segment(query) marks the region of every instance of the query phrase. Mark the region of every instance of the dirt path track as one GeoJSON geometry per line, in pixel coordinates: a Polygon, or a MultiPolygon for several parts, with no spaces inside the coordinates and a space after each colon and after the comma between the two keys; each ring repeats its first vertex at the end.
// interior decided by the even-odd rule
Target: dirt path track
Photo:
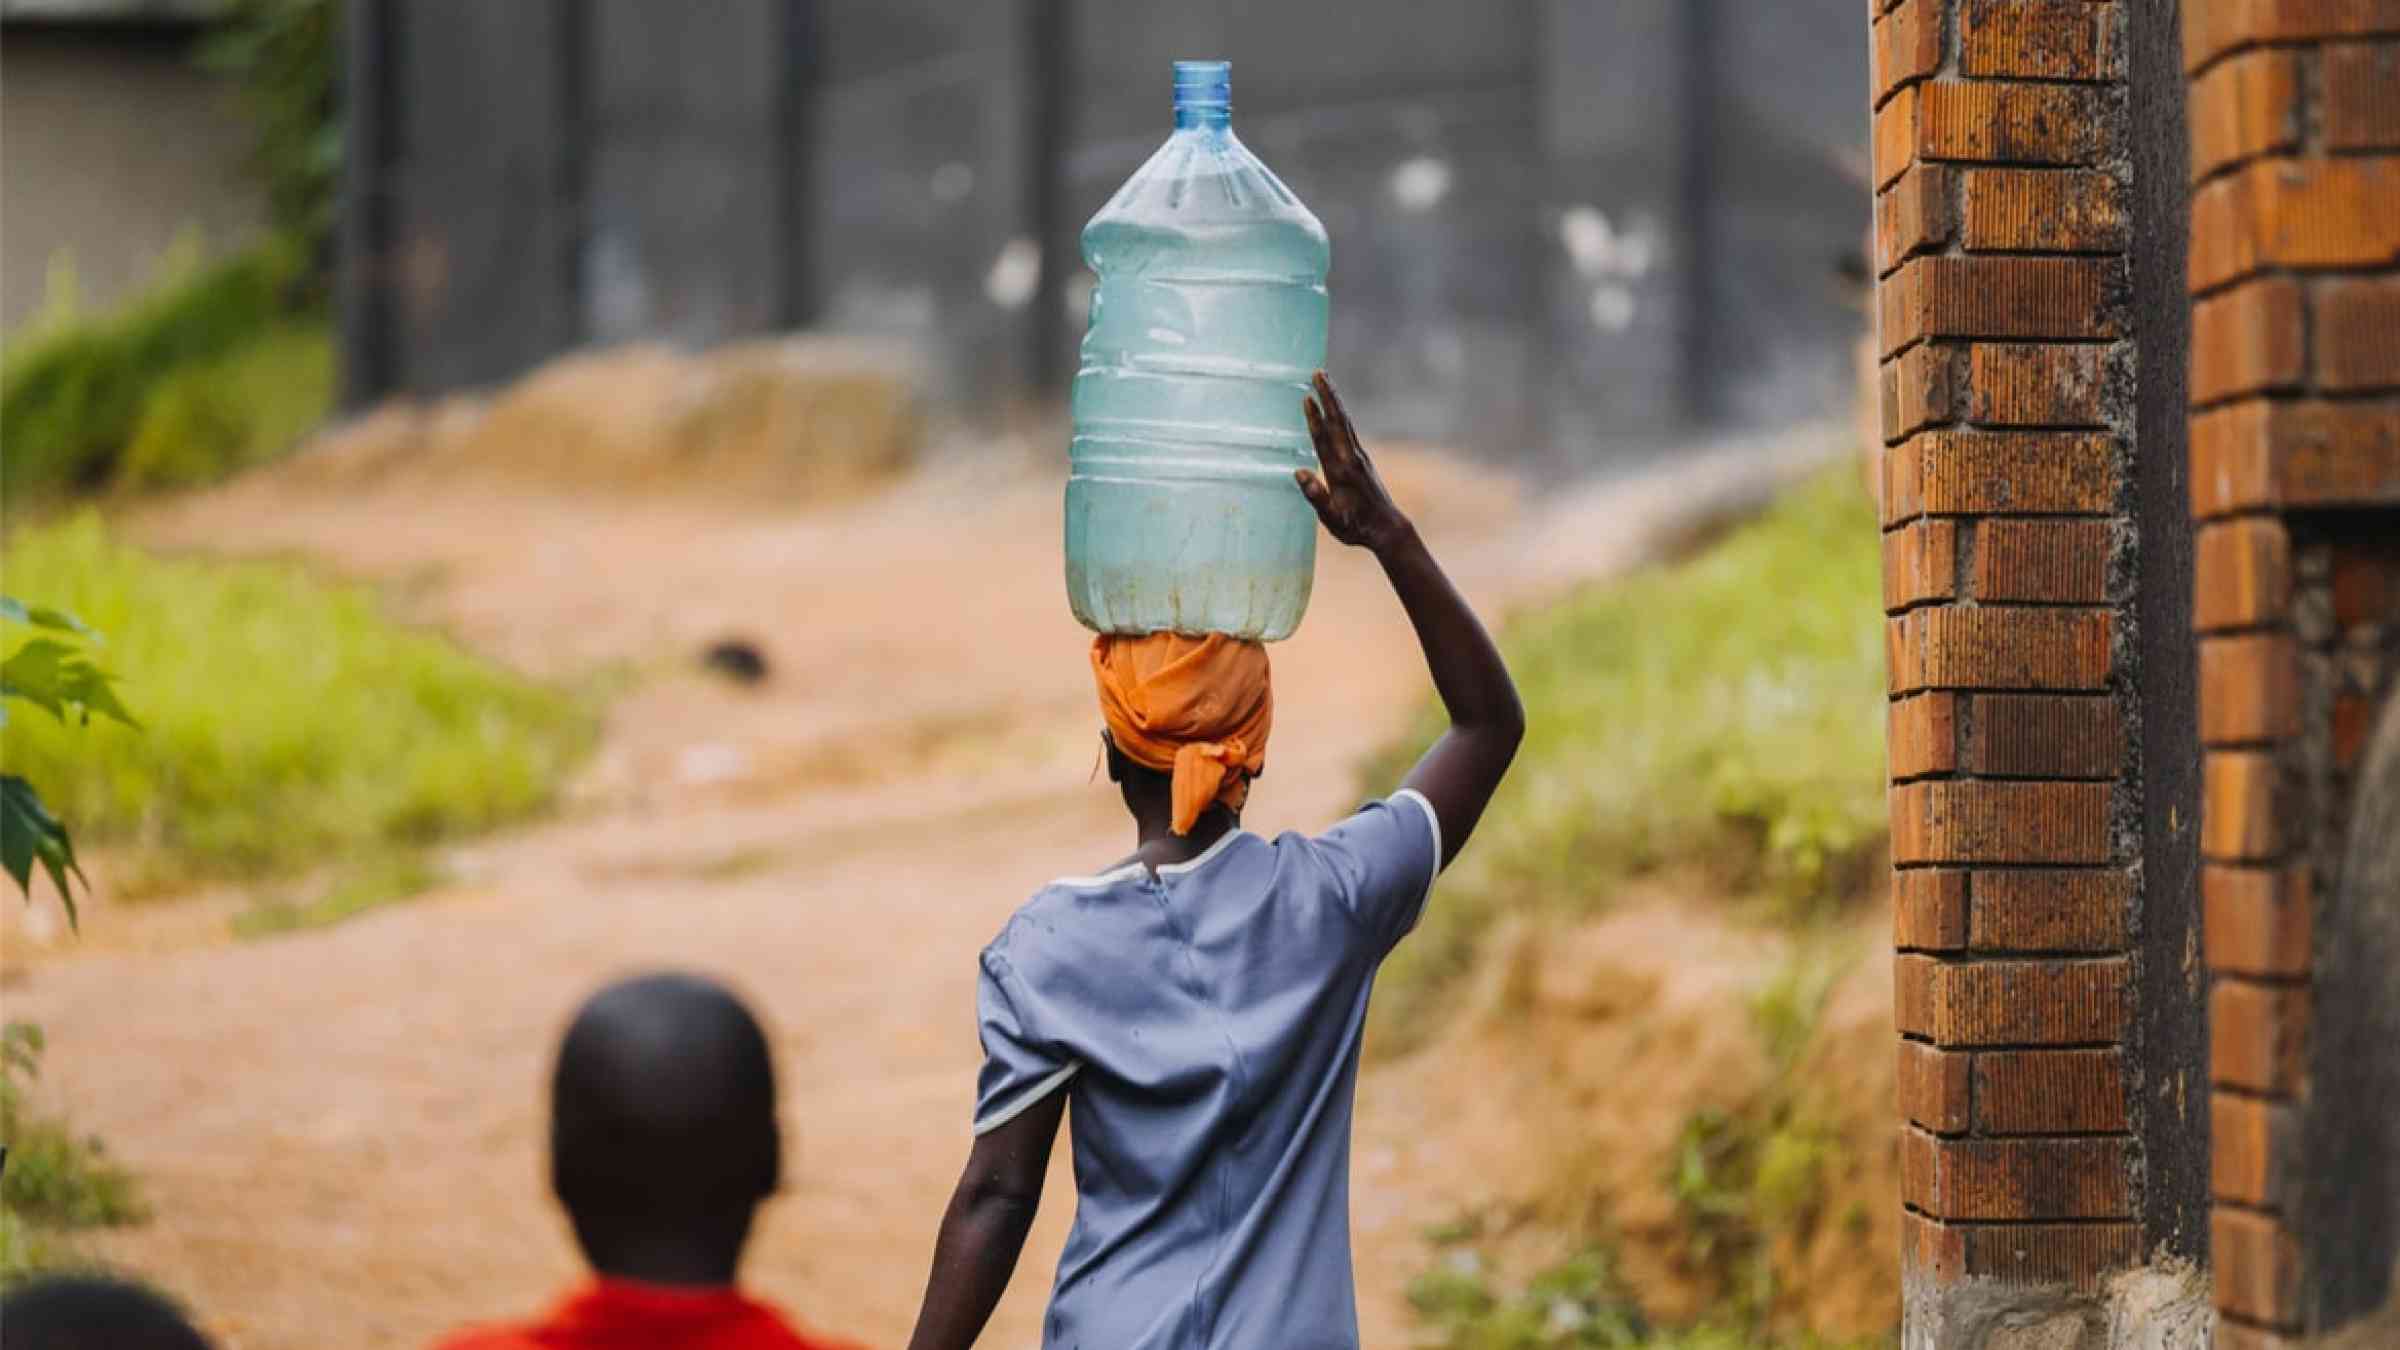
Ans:
{"type": "MultiPolygon", "coordinates": [[[[705,504],[594,502],[402,484],[295,500],[270,480],[238,485],[145,524],[168,546],[294,551],[403,587],[420,611],[508,661],[551,672],[674,658],[615,707],[603,748],[560,819],[457,851],[443,891],[327,930],[248,944],[195,939],[191,922],[102,906],[81,949],[40,954],[7,996],[8,1016],[38,1019],[52,1038],[46,1091],[141,1174],[157,1218],[103,1239],[102,1251],[188,1297],[227,1347],[414,1346],[464,1319],[526,1313],[577,1273],[576,1254],[543,1185],[543,1080],[562,1019],[595,984],[636,967],[686,966],[742,988],[771,1027],[792,1151],[787,1194],[767,1209],[745,1279],[806,1321],[891,1345],[906,1335],[942,1201],[964,1151],[974,1065],[971,960],[1030,887],[1122,854],[1127,829],[1106,785],[1088,782],[1096,745],[1082,645],[1058,595],[1054,482],[954,467],[853,508],[788,518],[705,504]],[[685,655],[726,631],[763,640],[776,674],[749,694],[685,672],[685,655]]],[[[1328,550],[1308,626],[1278,653],[1278,743],[1250,813],[1253,828],[1317,827],[1353,803],[1355,759],[1401,722],[1424,686],[1405,621],[1364,558],[1328,550]]],[[[1658,482],[1530,518],[1502,491],[1431,459],[1393,458],[1391,476],[1473,593],[1494,600],[1621,562],[1677,493],[1658,482]]],[[[1403,1285],[1459,1179],[1420,1176],[1398,1162],[1421,1123],[1382,1116],[1363,1106],[1356,1183],[1362,1318],[1368,1345],[1407,1343],[1403,1285]]],[[[1071,1206],[1063,1148],[1049,1203],[987,1345],[1029,1347],[1071,1206]]],[[[1717,488],[1758,481],[1758,465],[1725,464],[1717,488]]]]}

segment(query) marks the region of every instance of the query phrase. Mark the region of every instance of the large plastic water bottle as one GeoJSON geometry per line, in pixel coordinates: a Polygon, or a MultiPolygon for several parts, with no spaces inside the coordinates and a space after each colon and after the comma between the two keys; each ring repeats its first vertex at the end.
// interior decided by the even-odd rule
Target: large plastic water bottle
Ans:
{"type": "Polygon", "coordinates": [[[1328,320],[1329,241],[1319,221],[1231,132],[1228,62],[1177,62],[1175,68],[1174,133],[1084,228],[1082,254],[1098,278],[1071,401],[1073,432],[1065,507],[1066,578],[1074,615],[1087,627],[1107,633],[1214,632],[1271,642],[1289,636],[1301,622],[1313,584],[1317,523],[1292,474],[1315,463],[1302,408],[1312,373],[1324,363],[1328,320]]]}

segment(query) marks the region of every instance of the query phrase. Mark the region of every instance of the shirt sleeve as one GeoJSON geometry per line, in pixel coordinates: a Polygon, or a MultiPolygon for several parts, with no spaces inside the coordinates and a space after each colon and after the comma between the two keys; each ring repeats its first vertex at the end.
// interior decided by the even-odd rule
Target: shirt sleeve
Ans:
{"type": "Polygon", "coordinates": [[[1317,839],[1318,848],[1332,870],[1342,903],[1347,905],[1375,944],[1378,956],[1389,952],[1417,923],[1439,868],[1441,854],[1440,823],[1427,799],[1412,789],[1404,789],[1383,801],[1372,803],[1317,839]]]}
{"type": "Polygon", "coordinates": [[[1019,997],[1017,976],[1004,957],[987,949],[980,962],[977,1005],[980,1040],[985,1058],[979,1074],[973,1130],[977,1136],[1006,1124],[1067,1083],[1081,1066],[1044,1041],[1026,1019],[1027,999],[1019,997]]]}

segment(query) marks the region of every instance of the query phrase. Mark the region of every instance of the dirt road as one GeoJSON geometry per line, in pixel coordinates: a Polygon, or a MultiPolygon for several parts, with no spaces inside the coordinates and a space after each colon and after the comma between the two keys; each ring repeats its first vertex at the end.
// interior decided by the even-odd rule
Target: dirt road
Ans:
{"type": "MultiPolygon", "coordinates": [[[[39,954],[5,1001],[51,1036],[44,1092],[139,1173],[156,1218],[100,1240],[101,1251],[187,1297],[227,1347],[411,1346],[464,1319],[527,1313],[578,1272],[571,1241],[543,1186],[544,1073],[564,1017],[603,979],[641,967],[694,967],[738,985],[771,1026],[792,1153],[787,1192],[766,1210],[745,1279],[806,1321],[889,1345],[906,1335],[941,1205],[965,1150],[976,1049],[971,1008],[973,955],[1034,885],[1120,856],[1129,841],[1120,807],[1091,775],[1097,743],[1082,646],[1058,593],[1055,483],[1044,476],[952,465],[849,509],[773,517],[725,504],[575,500],[400,484],[296,501],[270,480],[235,486],[145,523],[168,546],[296,552],[393,585],[419,613],[508,662],[560,674],[626,664],[646,677],[613,706],[603,747],[554,820],[456,850],[440,892],[326,930],[233,944],[164,909],[97,909],[86,943],[39,954]],[[690,661],[701,643],[736,632],[765,645],[774,676],[755,692],[712,681],[690,661]]],[[[1317,828],[1354,803],[1356,758],[1403,722],[1424,684],[1405,621],[1366,559],[1328,547],[1308,625],[1277,653],[1279,739],[1249,815],[1252,829],[1317,828]]],[[[1473,594],[1495,601],[1621,562],[1675,494],[1656,482],[1565,510],[1527,512],[1491,480],[1433,461],[1393,457],[1390,475],[1473,594]]],[[[1370,1345],[1405,1345],[1411,1332],[1400,1292],[1458,1184],[1404,1165],[1416,1121],[1380,1117],[1365,1095],[1355,1183],[1363,1328],[1370,1345]]],[[[987,1345],[1029,1347],[1071,1205],[1063,1148],[1048,1205],[987,1345]]]]}

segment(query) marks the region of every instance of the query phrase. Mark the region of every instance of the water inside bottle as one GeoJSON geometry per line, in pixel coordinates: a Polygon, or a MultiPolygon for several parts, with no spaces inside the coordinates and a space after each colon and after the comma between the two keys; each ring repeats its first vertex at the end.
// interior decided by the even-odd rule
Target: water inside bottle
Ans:
{"type": "Polygon", "coordinates": [[[1230,123],[1229,68],[1224,62],[1178,62],[1175,73],[1175,131],[1084,229],[1082,253],[1098,277],[1070,407],[1074,423],[1065,519],[1067,584],[1075,617],[1098,632],[1220,632],[1269,642],[1291,635],[1304,613],[1313,579],[1317,522],[1291,475],[1315,463],[1301,404],[1326,353],[1329,247],[1323,227],[1293,193],[1234,137],[1230,123]]]}

